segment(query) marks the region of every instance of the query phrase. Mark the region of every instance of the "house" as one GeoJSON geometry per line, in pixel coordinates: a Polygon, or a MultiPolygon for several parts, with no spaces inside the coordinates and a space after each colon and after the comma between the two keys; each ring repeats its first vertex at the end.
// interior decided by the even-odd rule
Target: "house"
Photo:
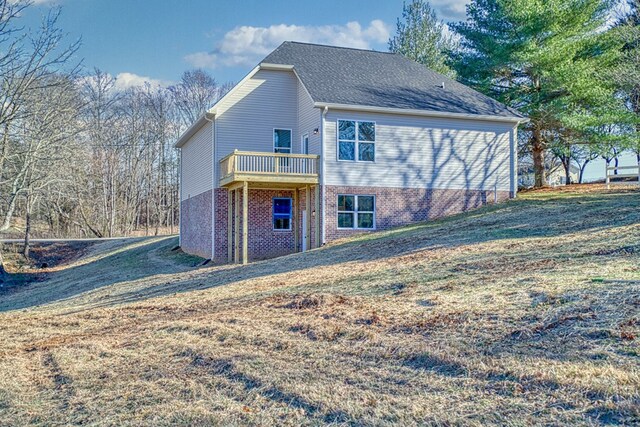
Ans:
{"type": "MultiPolygon", "coordinates": [[[[518,166],[518,178],[519,188],[530,188],[534,186],[535,180],[535,171],[532,162],[526,160],[520,162],[518,166]]],[[[564,185],[566,185],[566,172],[561,164],[550,164],[547,170],[546,177],[548,185],[554,187],[564,185]]],[[[570,173],[571,183],[578,183],[580,178],[580,169],[571,163],[570,168],[570,173]]]]}
{"type": "Polygon", "coordinates": [[[455,81],[397,54],[286,41],[270,54],[180,137],[176,145],[181,151],[180,244],[184,251],[222,262],[242,262],[304,251],[355,233],[377,230],[428,220],[514,197],[517,191],[516,136],[518,123],[526,120],[521,114],[455,81]]]}

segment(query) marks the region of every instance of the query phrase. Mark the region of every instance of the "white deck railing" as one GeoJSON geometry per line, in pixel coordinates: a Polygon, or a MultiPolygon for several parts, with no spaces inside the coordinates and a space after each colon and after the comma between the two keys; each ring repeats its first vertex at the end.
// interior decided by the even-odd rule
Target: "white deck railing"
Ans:
{"type": "Polygon", "coordinates": [[[231,175],[241,173],[251,174],[290,175],[317,175],[318,171],[319,155],[291,154],[260,152],[253,152],[235,151],[220,160],[220,179],[223,179],[231,175]]]}

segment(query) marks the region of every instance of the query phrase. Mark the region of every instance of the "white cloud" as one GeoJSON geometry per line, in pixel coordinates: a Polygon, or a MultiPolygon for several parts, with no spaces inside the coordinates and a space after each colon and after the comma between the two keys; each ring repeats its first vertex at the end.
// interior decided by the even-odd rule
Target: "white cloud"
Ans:
{"type": "Polygon", "coordinates": [[[448,21],[453,21],[464,20],[466,16],[466,5],[470,3],[470,0],[431,0],[430,2],[432,6],[437,12],[439,18],[448,21]]]}
{"type": "Polygon", "coordinates": [[[296,41],[366,49],[371,48],[372,43],[386,43],[390,34],[390,27],[381,20],[373,20],[365,27],[355,21],[342,25],[304,26],[280,24],[267,27],[239,26],[226,33],[212,52],[198,52],[187,55],[184,59],[194,67],[205,68],[214,68],[224,66],[250,66],[254,64],[284,41],[296,41]]]}
{"type": "Polygon", "coordinates": [[[214,53],[202,52],[198,52],[184,56],[185,60],[194,67],[199,68],[215,68],[217,64],[217,60],[218,56],[214,53]]]}
{"type": "Polygon", "coordinates": [[[124,72],[116,75],[114,87],[117,90],[125,90],[129,88],[134,87],[142,86],[147,83],[154,87],[164,87],[168,86],[172,84],[172,82],[165,80],[159,79],[155,79],[148,77],[138,75],[134,73],[124,72]]]}

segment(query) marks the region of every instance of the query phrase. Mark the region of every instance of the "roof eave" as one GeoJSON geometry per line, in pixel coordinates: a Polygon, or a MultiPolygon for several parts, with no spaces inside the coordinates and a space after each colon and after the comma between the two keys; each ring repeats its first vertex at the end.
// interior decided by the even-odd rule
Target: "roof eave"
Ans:
{"type": "Polygon", "coordinates": [[[175,148],[180,148],[201,128],[208,122],[212,121],[215,117],[215,114],[207,112],[201,116],[183,133],[175,144],[175,148]]]}
{"type": "Polygon", "coordinates": [[[395,108],[345,104],[341,104],[321,102],[315,102],[313,107],[320,108],[324,108],[351,111],[359,111],[419,116],[443,118],[450,118],[472,120],[478,120],[513,123],[517,124],[526,123],[530,120],[526,117],[510,116],[485,115],[465,113],[443,112],[427,110],[395,108]]]}

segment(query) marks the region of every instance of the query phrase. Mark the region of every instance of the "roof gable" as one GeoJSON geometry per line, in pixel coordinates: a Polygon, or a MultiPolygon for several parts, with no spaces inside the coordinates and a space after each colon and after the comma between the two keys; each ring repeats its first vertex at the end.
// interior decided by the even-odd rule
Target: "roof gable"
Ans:
{"type": "Polygon", "coordinates": [[[485,95],[398,54],[293,42],[285,42],[263,60],[263,64],[276,64],[292,66],[315,103],[354,105],[395,109],[420,110],[447,113],[507,117],[524,117],[520,113],[485,95]]]}

